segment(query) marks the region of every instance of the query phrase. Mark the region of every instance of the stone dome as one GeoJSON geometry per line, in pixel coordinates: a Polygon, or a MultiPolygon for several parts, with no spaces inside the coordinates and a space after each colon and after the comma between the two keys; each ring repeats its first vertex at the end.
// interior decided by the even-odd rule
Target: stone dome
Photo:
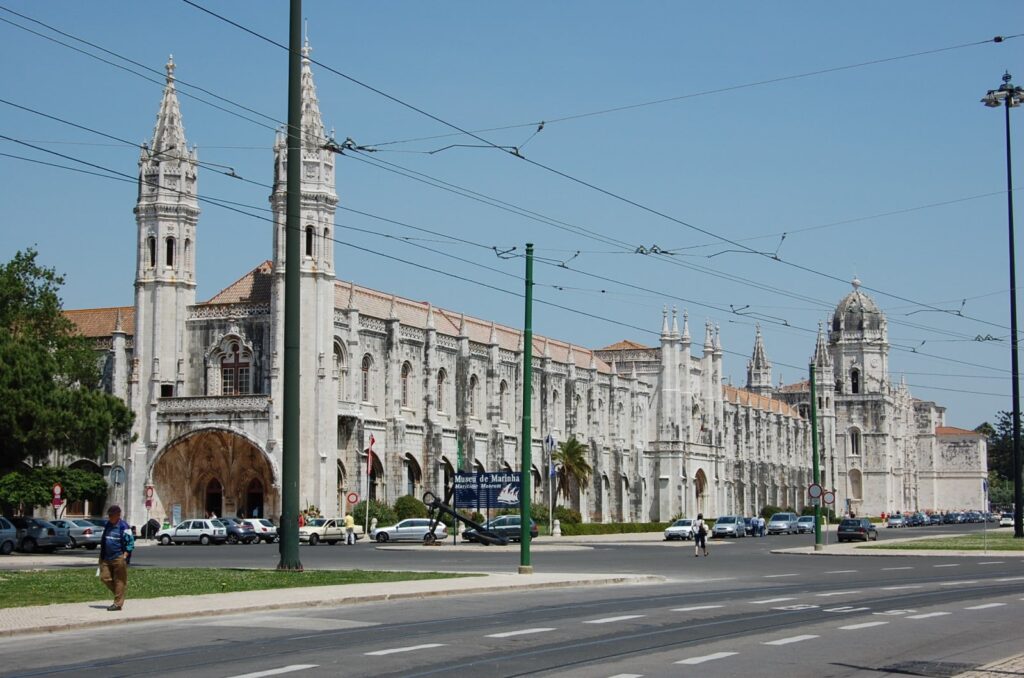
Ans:
{"type": "Polygon", "coordinates": [[[861,282],[855,278],[852,282],[853,290],[839,302],[833,314],[832,321],[832,332],[844,331],[853,332],[859,332],[882,329],[885,321],[884,315],[872,298],[860,290],[861,282]]]}

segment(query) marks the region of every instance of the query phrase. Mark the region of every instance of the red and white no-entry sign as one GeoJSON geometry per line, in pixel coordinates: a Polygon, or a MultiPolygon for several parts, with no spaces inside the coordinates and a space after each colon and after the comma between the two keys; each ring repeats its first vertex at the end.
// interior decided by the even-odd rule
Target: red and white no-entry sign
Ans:
{"type": "Polygon", "coordinates": [[[817,499],[821,497],[823,493],[823,489],[820,485],[816,483],[812,483],[808,488],[808,495],[813,499],[817,499]]]}
{"type": "Polygon", "coordinates": [[[147,486],[145,490],[145,495],[147,499],[151,499],[154,495],[154,487],[152,486],[147,486]]]}
{"type": "Polygon", "coordinates": [[[823,501],[827,504],[834,504],[835,500],[835,494],[831,491],[826,491],[823,496],[823,501]]]}
{"type": "Polygon", "coordinates": [[[347,501],[351,505],[357,504],[359,501],[359,497],[358,493],[354,492],[349,492],[346,497],[347,501]]]}

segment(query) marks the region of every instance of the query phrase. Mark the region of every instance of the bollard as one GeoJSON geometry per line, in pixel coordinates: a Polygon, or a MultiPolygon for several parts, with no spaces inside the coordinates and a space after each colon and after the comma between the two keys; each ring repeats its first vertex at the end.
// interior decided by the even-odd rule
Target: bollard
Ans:
{"type": "Polygon", "coordinates": [[[560,520],[555,519],[553,523],[553,527],[552,534],[553,537],[562,537],[560,526],[560,520]]]}

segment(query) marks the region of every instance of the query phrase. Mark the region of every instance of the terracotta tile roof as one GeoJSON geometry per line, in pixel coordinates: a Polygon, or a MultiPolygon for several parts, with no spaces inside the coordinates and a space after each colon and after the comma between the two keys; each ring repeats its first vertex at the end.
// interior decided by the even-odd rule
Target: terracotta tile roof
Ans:
{"type": "Polygon", "coordinates": [[[984,437],[984,434],[975,431],[954,427],[940,426],[936,428],[936,435],[943,436],[955,436],[959,437],[964,436],[969,436],[984,437]]]}
{"type": "Polygon", "coordinates": [[[71,320],[82,335],[91,338],[111,337],[116,326],[118,311],[121,315],[121,326],[124,332],[130,336],[134,334],[135,322],[135,309],[131,306],[90,309],[65,310],[64,315],[71,320]]]}
{"type": "Polygon", "coordinates": [[[267,260],[217,294],[206,303],[211,304],[256,303],[263,304],[270,303],[271,298],[272,276],[273,265],[271,261],[267,260]]]}
{"type": "Polygon", "coordinates": [[[628,340],[622,340],[611,345],[597,350],[604,351],[632,350],[643,349],[649,349],[654,347],[647,346],[628,340]]]}
{"type": "Polygon", "coordinates": [[[779,392],[788,393],[792,393],[809,392],[810,384],[808,379],[803,381],[785,385],[778,389],[779,392]]]}
{"type": "Polygon", "coordinates": [[[727,402],[750,407],[764,411],[771,412],[794,418],[800,418],[797,409],[779,400],[727,385],[723,385],[723,396],[727,402]]]}

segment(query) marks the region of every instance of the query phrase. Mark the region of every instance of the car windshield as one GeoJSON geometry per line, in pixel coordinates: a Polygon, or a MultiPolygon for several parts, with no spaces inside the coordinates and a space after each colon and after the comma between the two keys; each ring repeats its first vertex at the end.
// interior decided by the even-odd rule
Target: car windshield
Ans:
{"type": "Polygon", "coordinates": [[[790,520],[789,514],[783,514],[776,514],[771,517],[770,522],[785,522],[790,520]]]}
{"type": "Polygon", "coordinates": [[[71,522],[80,527],[84,527],[88,528],[95,527],[92,523],[86,520],[75,520],[71,522]]]}
{"type": "Polygon", "coordinates": [[[844,519],[839,527],[860,527],[860,521],[855,519],[844,519]]]}
{"type": "Polygon", "coordinates": [[[731,524],[736,522],[735,517],[727,516],[718,519],[717,524],[731,524]]]}
{"type": "Polygon", "coordinates": [[[693,522],[689,519],[681,519],[674,522],[673,527],[678,527],[691,526],[693,522]]]}
{"type": "Polygon", "coordinates": [[[815,517],[811,516],[803,516],[798,519],[800,523],[801,522],[813,522],[815,517]]]}
{"type": "Polygon", "coordinates": [[[306,525],[310,527],[321,527],[326,523],[326,519],[312,519],[308,521],[307,520],[306,525]]]}
{"type": "Polygon", "coordinates": [[[269,520],[265,519],[260,519],[258,522],[263,525],[267,527],[275,527],[273,523],[269,520]]]}

